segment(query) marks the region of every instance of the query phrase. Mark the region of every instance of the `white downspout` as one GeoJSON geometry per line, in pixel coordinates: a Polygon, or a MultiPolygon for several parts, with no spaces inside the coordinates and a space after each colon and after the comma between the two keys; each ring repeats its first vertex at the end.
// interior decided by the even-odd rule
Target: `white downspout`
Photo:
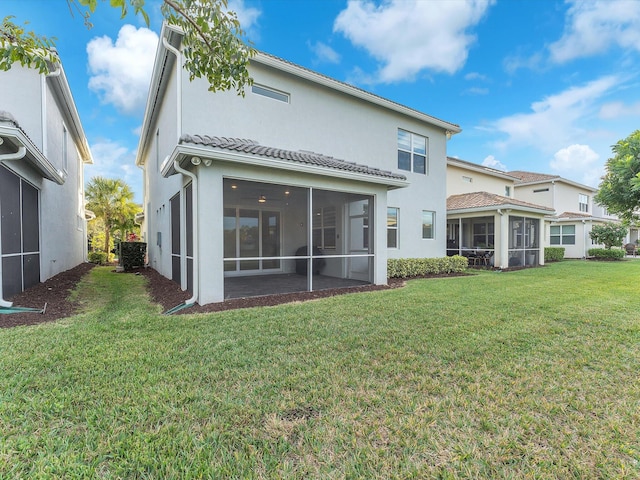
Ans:
{"type": "Polygon", "coordinates": [[[177,134],[176,140],[179,141],[182,131],[181,98],[182,93],[181,68],[181,52],[170,44],[164,36],[162,39],[163,46],[170,52],[176,56],[176,94],[177,92],[176,105],[177,110],[176,114],[177,134]]]}
{"type": "Polygon", "coordinates": [[[42,152],[46,158],[48,154],[48,142],[47,119],[47,98],[46,79],[50,77],[55,77],[60,76],[61,70],[58,65],[54,71],[41,77],[41,96],[42,104],[41,111],[42,119],[41,117],[42,137],[42,152]]]}
{"type": "Polygon", "coordinates": [[[199,268],[198,261],[199,257],[198,222],[198,180],[196,175],[181,167],[178,160],[174,160],[174,167],[176,171],[192,179],[192,196],[193,236],[193,277],[193,293],[192,297],[185,301],[185,305],[189,306],[195,303],[198,297],[199,287],[199,268]]]}
{"type": "MultiPolygon", "coordinates": [[[[23,145],[21,145],[17,152],[0,155],[0,163],[7,161],[23,159],[26,154],[26,147],[23,145]]],[[[5,301],[0,295],[0,307],[9,308],[13,306],[12,302],[5,301]]],[[[0,136],[0,144],[4,143],[4,141],[0,136]]],[[[0,261],[0,278],[1,276],[1,263],[0,261]]]]}

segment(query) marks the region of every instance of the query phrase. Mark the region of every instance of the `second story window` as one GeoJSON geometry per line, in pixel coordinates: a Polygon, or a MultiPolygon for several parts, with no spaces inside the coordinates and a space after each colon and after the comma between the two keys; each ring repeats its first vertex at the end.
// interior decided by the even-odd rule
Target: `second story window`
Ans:
{"type": "Polygon", "coordinates": [[[252,93],[266,97],[286,103],[290,103],[290,96],[288,93],[279,91],[262,85],[254,84],[251,87],[252,93]]]}
{"type": "Polygon", "coordinates": [[[511,195],[511,187],[509,186],[505,186],[505,197],[510,197],[511,195]]]}
{"type": "Polygon", "coordinates": [[[397,140],[398,146],[398,168],[402,170],[411,171],[422,174],[428,174],[428,138],[398,128],[397,140]]]}
{"type": "Polygon", "coordinates": [[[579,194],[579,211],[582,212],[588,212],[589,210],[589,198],[588,196],[583,194],[579,194]]]}

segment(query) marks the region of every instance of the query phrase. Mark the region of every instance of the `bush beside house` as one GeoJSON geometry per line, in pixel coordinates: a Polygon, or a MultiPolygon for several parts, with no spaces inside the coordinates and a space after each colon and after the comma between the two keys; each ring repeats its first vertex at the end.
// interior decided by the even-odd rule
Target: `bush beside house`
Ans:
{"type": "Polygon", "coordinates": [[[624,249],[619,249],[593,248],[588,250],[588,255],[594,259],[603,260],[621,260],[625,258],[626,252],[624,249]]]}
{"type": "Polygon", "coordinates": [[[415,258],[389,259],[387,262],[387,274],[389,278],[403,278],[416,277],[428,275],[438,275],[460,273],[464,272],[468,265],[468,259],[462,256],[454,255],[454,256],[439,258],[415,258]]]}
{"type": "Polygon", "coordinates": [[[548,262],[559,261],[563,260],[565,253],[565,247],[545,247],[544,252],[544,257],[545,263],[548,262]]]}

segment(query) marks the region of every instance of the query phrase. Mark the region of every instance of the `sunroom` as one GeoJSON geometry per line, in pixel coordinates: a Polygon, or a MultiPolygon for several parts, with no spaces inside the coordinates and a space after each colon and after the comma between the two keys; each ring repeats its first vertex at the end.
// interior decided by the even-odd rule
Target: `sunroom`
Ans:
{"type": "Polygon", "coordinates": [[[164,164],[163,175],[168,176],[178,173],[183,174],[183,189],[173,198],[177,205],[172,207],[172,278],[194,293],[199,303],[203,304],[235,298],[386,283],[386,190],[408,185],[404,176],[315,154],[267,148],[247,140],[189,137],[164,164]]]}
{"type": "Polygon", "coordinates": [[[550,213],[552,209],[485,192],[478,192],[469,194],[454,195],[447,198],[447,255],[461,255],[467,257],[471,266],[480,266],[502,268],[508,268],[540,265],[544,264],[544,216],[550,213]]]}

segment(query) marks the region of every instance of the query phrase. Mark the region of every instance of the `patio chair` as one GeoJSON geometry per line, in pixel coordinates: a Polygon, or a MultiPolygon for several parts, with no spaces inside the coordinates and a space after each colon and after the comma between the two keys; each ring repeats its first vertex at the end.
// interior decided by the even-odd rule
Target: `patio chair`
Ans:
{"type": "Polygon", "coordinates": [[[637,253],[637,245],[633,243],[629,243],[625,245],[626,254],[629,255],[636,257],[637,253]]]}

